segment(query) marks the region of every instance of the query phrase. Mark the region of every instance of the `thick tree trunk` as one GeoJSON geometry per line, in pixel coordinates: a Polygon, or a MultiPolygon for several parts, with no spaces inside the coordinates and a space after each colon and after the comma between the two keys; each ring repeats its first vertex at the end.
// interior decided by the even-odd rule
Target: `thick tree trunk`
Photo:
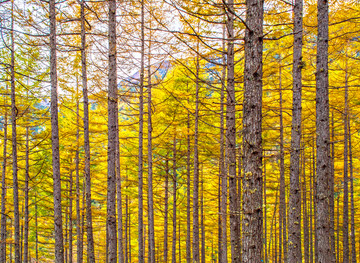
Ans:
{"type": "Polygon", "coordinates": [[[244,93],[243,114],[243,161],[244,169],[243,192],[243,236],[242,261],[249,263],[257,263],[262,261],[263,241],[262,239],[263,235],[262,191],[262,136],[261,122],[262,124],[262,62],[263,40],[263,0],[249,0],[246,2],[247,12],[246,16],[245,49],[244,93]]]}
{"type": "MultiPolygon", "coordinates": [[[[2,178],[1,185],[2,183],[1,198],[1,236],[0,257],[0,262],[6,262],[6,240],[7,236],[6,225],[6,192],[7,188],[6,183],[6,176],[7,154],[7,142],[8,138],[7,133],[8,120],[7,111],[6,107],[4,107],[4,128],[3,149],[3,155],[2,174],[2,178]]],[[[4,100],[4,105],[6,102],[6,100],[4,100]]]]}
{"type": "Polygon", "coordinates": [[[317,49],[316,87],[316,139],[317,151],[316,155],[317,159],[316,170],[316,185],[317,191],[316,200],[317,204],[316,217],[316,234],[318,242],[317,251],[318,260],[315,262],[323,263],[327,263],[331,262],[330,237],[329,198],[329,179],[331,172],[330,149],[329,116],[329,95],[328,72],[328,22],[328,1],[324,0],[318,0],[318,26],[317,49]]]}
{"type": "MultiPolygon", "coordinates": [[[[303,66],[302,57],[302,44],[303,30],[302,26],[303,2],[302,0],[296,0],[293,10],[294,14],[294,35],[293,58],[293,96],[292,119],[292,132],[290,158],[290,188],[289,211],[289,249],[288,262],[293,263],[302,262],[301,247],[301,202],[300,179],[300,158],[302,111],[301,103],[302,101],[302,70],[303,66]]],[[[306,201],[306,192],[303,192],[304,197],[304,201],[306,201]]],[[[302,157],[305,158],[305,152],[302,157]]],[[[304,181],[304,189],[306,183],[304,181]]],[[[307,218],[304,217],[307,223],[307,218]]],[[[306,250],[305,252],[305,258],[306,256],[306,250]]]]}
{"type": "MultiPolygon", "coordinates": [[[[55,263],[64,263],[64,255],[63,232],[62,219],[61,196],[61,185],[60,162],[59,143],[58,112],[57,77],[56,41],[56,13],[55,0],[49,0],[50,22],[50,71],[51,93],[51,130],[52,152],[53,181],[54,209],[55,247],[55,263]]],[[[15,224],[15,230],[16,228],[16,222],[15,224]]]]}
{"type": "Polygon", "coordinates": [[[83,121],[84,127],[84,135],[85,165],[84,169],[86,196],[86,219],[87,241],[87,247],[88,263],[94,263],[95,261],[94,241],[93,236],[92,218],[91,201],[91,186],[90,163],[90,151],[89,128],[89,104],[88,99],[87,76],[87,68],[86,47],[85,12],[85,0],[81,0],[80,4],[81,18],[81,55],[82,75],[82,79],[84,111],[84,117],[83,121]]]}
{"type": "Polygon", "coordinates": [[[236,172],[236,134],[235,115],[236,109],[235,86],[234,63],[234,0],[228,0],[226,6],[227,10],[227,21],[226,25],[227,33],[227,85],[226,89],[227,93],[226,116],[226,164],[229,180],[229,204],[230,224],[231,254],[232,262],[236,263],[240,262],[240,239],[239,218],[240,214],[238,204],[238,202],[236,172]]]}
{"type": "MultiPolygon", "coordinates": [[[[305,150],[302,150],[302,157],[303,161],[302,168],[303,172],[302,187],[303,207],[302,206],[303,216],[303,223],[304,243],[304,257],[305,263],[309,263],[309,227],[308,208],[307,203],[308,203],[307,199],[307,195],[306,174],[306,155],[305,150]]],[[[289,220],[289,228],[290,226],[291,222],[289,220]]],[[[290,238],[289,241],[290,243],[290,238]]],[[[290,252],[290,247],[289,250],[290,252]]]]}
{"type": "Polygon", "coordinates": [[[108,87],[108,164],[107,197],[107,220],[108,252],[108,263],[117,263],[117,243],[116,212],[116,173],[117,155],[118,121],[118,104],[117,90],[116,45],[116,0],[111,0],[109,3],[109,64],[108,87]]]}

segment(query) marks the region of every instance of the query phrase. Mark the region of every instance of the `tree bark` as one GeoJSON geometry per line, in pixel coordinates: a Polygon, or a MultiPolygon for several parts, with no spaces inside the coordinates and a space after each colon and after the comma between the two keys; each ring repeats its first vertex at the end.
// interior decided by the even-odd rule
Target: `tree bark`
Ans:
{"type": "Polygon", "coordinates": [[[356,257],[356,245],[355,226],[355,217],[354,196],[354,188],[353,179],[354,181],[353,172],[353,165],[352,150],[351,137],[350,116],[348,111],[348,132],[349,152],[349,156],[350,176],[350,187],[351,207],[351,261],[352,263],[356,263],[357,262],[356,257]]]}
{"type": "Polygon", "coordinates": [[[236,111],[235,107],[236,103],[235,92],[234,59],[234,0],[228,0],[226,5],[227,17],[226,30],[227,28],[227,85],[226,89],[227,93],[226,122],[226,167],[229,179],[229,204],[230,224],[231,254],[232,262],[236,263],[240,262],[240,239],[239,218],[240,214],[238,204],[236,169],[236,136],[235,115],[236,111]]]}
{"type": "MultiPolygon", "coordinates": [[[[61,185],[60,162],[59,144],[58,111],[57,77],[56,41],[56,13],[55,0],[49,0],[50,38],[50,71],[51,93],[51,130],[52,152],[53,181],[54,209],[55,247],[55,263],[64,263],[64,254],[63,233],[62,218],[61,195],[61,185]]],[[[15,221],[15,232],[16,230],[16,223],[15,221]]]]}
{"type": "Polygon", "coordinates": [[[345,94],[343,122],[344,122],[344,169],[343,182],[344,192],[343,199],[344,197],[343,204],[343,263],[349,263],[349,253],[350,255],[349,246],[349,230],[348,215],[349,217],[348,208],[349,204],[348,199],[349,194],[348,191],[348,73],[346,69],[345,76],[345,94]]]}
{"type": "MultiPolygon", "coordinates": [[[[191,156],[191,152],[190,131],[190,113],[188,110],[187,117],[187,220],[186,218],[187,226],[186,247],[186,261],[187,263],[191,263],[191,190],[191,175],[190,168],[191,170],[190,164],[191,156]]],[[[188,101],[189,103],[189,98],[188,101]]]]}
{"type": "Polygon", "coordinates": [[[224,116],[225,91],[226,72],[227,64],[226,66],[225,43],[225,26],[223,36],[224,39],[223,44],[223,58],[222,79],[220,105],[220,166],[221,188],[221,220],[221,246],[219,262],[223,263],[227,263],[227,190],[227,174],[225,166],[225,147],[224,116]]]}
{"type": "Polygon", "coordinates": [[[26,127],[26,141],[25,162],[25,208],[24,229],[24,263],[28,263],[29,261],[29,232],[29,179],[30,181],[29,174],[29,127],[26,127]]]}
{"type": "MultiPolygon", "coordinates": [[[[302,262],[301,245],[301,200],[300,177],[300,162],[301,140],[302,106],[301,108],[302,96],[302,70],[303,66],[302,57],[302,52],[303,22],[302,16],[303,12],[303,0],[296,0],[293,10],[294,14],[294,31],[293,60],[293,96],[292,119],[292,129],[290,159],[290,188],[289,211],[289,253],[287,262],[292,263],[302,262]]],[[[304,199],[303,199],[306,203],[306,192],[303,191],[304,199]]],[[[304,227],[307,223],[307,218],[304,217],[304,227]]],[[[305,180],[303,186],[303,190],[305,191],[305,180]]],[[[302,157],[305,158],[305,152],[302,157]]],[[[305,250],[305,258],[306,256],[306,248],[305,250]]]]}
{"type": "Polygon", "coordinates": [[[324,0],[318,0],[318,24],[317,47],[316,83],[316,140],[317,150],[316,155],[317,159],[316,170],[316,201],[317,205],[316,216],[316,233],[318,242],[317,251],[318,260],[315,262],[324,263],[332,262],[330,246],[330,237],[329,198],[329,178],[331,173],[330,148],[329,117],[329,95],[328,72],[328,22],[328,1],[324,0]]]}
{"type": "Polygon", "coordinates": [[[335,225],[334,220],[334,187],[335,169],[334,165],[335,159],[335,147],[334,143],[335,138],[334,129],[334,115],[332,112],[332,123],[331,128],[332,126],[331,141],[331,174],[329,179],[330,195],[329,199],[330,213],[330,228],[331,248],[332,253],[331,251],[332,262],[336,262],[335,238],[335,228],[334,230],[335,225]]]}
{"type": "Polygon", "coordinates": [[[14,0],[11,3],[11,31],[10,35],[11,39],[11,57],[10,72],[11,94],[11,115],[12,137],[12,157],[13,179],[13,193],[14,231],[15,260],[15,263],[21,263],[20,242],[20,223],[19,208],[18,185],[18,172],[17,149],[17,131],[16,120],[18,111],[16,105],[15,82],[15,53],[14,30],[14,0]]]}
{"type": "Polygon", "coordinates": [[[244,169],[243,192],[243,235],[242,262],[255,263],[261,262],[262,258],[263,243],[262,200],[262,136],[262,131],[261,127],[262,119],[262,62],[263,40],[263,0],[248,0],[246,3],[247,12],[246,16],[245,47],[244,93],[243,112],[243,161],[244,169]]]}
{"type": "MultiPolygon", "coordinates": [[[[77,235],[77,263],[82,263],[83,261],[83,233],[81,223],[80,197],[80,184],[79,163],[80,162],[79,155],[79,139],[80,135],[79,124],[79,101],[77,97],[76,112],[77,120],[76,141],[77,145],[75,154],[76,186],[76,227],[77,235]]],[[[78,85],[77,87],[77,95],[78,93],[78,85]]]]}
{"type": "Polygon", "coordinates": [[[115,202],[116,198],[116,172],[117,154],[118,120],[117,116],[118,112],[117,84],[116,41],[116,0],[110,0],[109,3],[109,64],[108,87],[108,163],[107,196],[107,225],[108,247],[108,263],[116,263],[117,259],[117,234],[116,221],[116,206],[115,202]]]}
{"type": "Polygon", "coordinates": [[[143,230],[144,226],[143,221],[143,114],[144,116],[143,107],[143,100],[144,78],[144,66],[145,46],[144,23],[144,0],[141,0],[141,56],[140,75],[139,108],[139,145],[138,168],[138,227],[138,259],[139,263],[144,263],[144,246],[143,237],[144,235],[143,230]]]}
{"type": "Polygon", "coordinates": [[[199,239],[199,167],[198,140],[198,136],[199,108],[199,88],[200,84],[199,75],[199,42],[197,45],[196,68],[196,78],[195,82],[196,86],[196,97],[195,116],[194,131],[195,129],[194,138],[194,165],[193,188],[193,263],[199,263],[200,257],[200,253],[199,248],[200,250],[199,239]]]}
{"type": "Polygon", "coordinates": [[[83,121],[84,127],[84,136],[85,164],[84,169],[86,196],[86,219],[87,241],[87,247],[88,263],[95,263],[95,255],[93,233],[92,221],[91,198],[91,185],[90,162],[90,151],[89,128],[89,105],[88,98],[87,75],[87,68],[86,45],[86,40],[85,17],[85,0],[81,0],[80,4],[81,26],[81,54],[82,76],[83,97],[84,109],[84,117],[83,121]]]}
{"type": "Polygon", "coordinates": [[[169,184],[169,165],[168,154],[166,157],[166,162],[165,173],[166,171],[165,180],[165,196],[164,203],[165,208],[164,215],[164,262],[168,262],[168,202],[169,184]]]}
{"type": "MultiPolygon", "coordinates": [[[[7,188],[6,181],[6,176],[7,154],[7,142],[8,138],[7,133],[7,128],[8,124],[7,119],[8,119],[6,106],[5,108],[4,106],[4,128],[3,149],[3,154],[2,175],[2,179],[1,184],[2,182],[1,199],[1,236],[0,257],[0,261],[2,262],[6,262],[6,240],[7,236],[6,225],[6,192],[7,188]]],[[[4,100],[4,105],[6,102],[6,100],[4,100]]]]}
{"type": "Polygon", "coordinates": [[[177,152],[176,145],[176,137],[174,134],[173,153],[173,224],[172,243],[172,263],[176,263],[176,233],[177,207],[177,175],[176,168],[177,170],[176,156],[177,152]]]}
{"type": "MultiPolygon", "coordinates": [[[[148,107],[148,222],[149,226],[148,231],[149,229],[149,253],[150,263],[155,263],[155,250],[154,215],[154,211],[153,188],[153,176],[152,141],[152,98],[151,67],[150,53],[151,49],[151,31],[150,33],[149,41],[148,68],[148,103],[147,101],[148,107]]],[[[150,27],[151,29],[151,24],[150,27]]]]}

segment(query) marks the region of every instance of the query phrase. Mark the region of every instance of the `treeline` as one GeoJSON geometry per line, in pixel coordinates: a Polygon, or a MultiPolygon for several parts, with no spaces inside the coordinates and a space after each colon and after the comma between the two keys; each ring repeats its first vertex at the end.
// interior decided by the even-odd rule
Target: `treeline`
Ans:
{"type": "Polygon", "coordinates": [[[353,262],[360,261],[359,168],[359,59],[359,4],[355,1],[259,1],[161,1],[150,0],[128,1],[45,0],[11,1],[0,2],[1,63],[0,72],[0,144],[2,148],[0,262],[171,262],[353,262]]]}

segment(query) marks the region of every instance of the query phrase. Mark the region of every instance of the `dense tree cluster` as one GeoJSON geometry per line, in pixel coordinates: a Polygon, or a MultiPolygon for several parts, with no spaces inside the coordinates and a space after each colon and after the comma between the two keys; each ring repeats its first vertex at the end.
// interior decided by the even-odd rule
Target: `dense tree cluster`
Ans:
{"type": "Polygon", "coordinates": [[[231,0],[140,0],[136,1],[42,0],[0,1],[0,141],[1,177],[0,262],[108,262],[112,263],[147,262],[232,262],[236,263],[283,262],[327,263],[360,261],[360,174],[360,135],[359,103],[360,54],[359,29],[360,6],[357,1],[249,0],[242,2],[231,0]]]}

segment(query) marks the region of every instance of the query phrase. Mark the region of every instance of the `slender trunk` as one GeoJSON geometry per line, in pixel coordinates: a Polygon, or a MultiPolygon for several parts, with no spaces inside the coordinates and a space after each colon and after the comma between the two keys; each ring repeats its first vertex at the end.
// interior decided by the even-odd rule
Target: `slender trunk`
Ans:
{"type": "Polygon", "coordinates": [[[221,90],[220,107],[220,166],[221,188],[221,206],[220,210],[221,220],[221,246],[219,262],[223,263],[227,263],[227,174],[225,166],[225,148],[224,115],[225,92],[226,70],[226,66],[225,43],[225,28],[224,26],[223,39],[224,37],[223,46],[223,57],[222,80],[221,90]]]}
{"type": "Polygon", "coordinates": [[[20,222],[19,209],[18,186],[18,174],[17,151],[17,133],[16,120],[18,111],[16,106],[15,89],[15,54],[14,31],[14,1],[12,0],[11,11],[11,63],[10,68],[11,96],[11,115],[12,137],[12,152],[13,184],[13,193],[14,231],[15,239],[14,237],[15,253],[15,263],[21,263],[20,242],[20,222]]]}
{"type": "Polygon", "coordinates": [[[343,120],[344,124],[344,171],[343,180],[344,178],[343,184],[344,188],[343,211],[343,263],[349,263],[349,253],[350,255],[349,246],[349,234],[348,211],[348,174],[348,74],[346,70],[345,75],[345,103],[343,120]]]}
{"type": "Polygon", "coordinates": [[[266,263],[268,263],[268,257],[267,246],[268,248],[267,239],[267,199],[266,192],[267,194],[266,179],[266,154],[264,151],[263,162],[263,178],[264,204],[264,246],[265,258],[264,256],[265,262],[266,263]]]}
{"type": "MultiPolygon", "coordinates": [[[[303,162],[302,166],[303,174],[302,184],[303,204],[303,222],[304,242],[304,255],[305,263],[309,263],[309,224],[308,220],[309,220],[308,216],[307,197],[306,174],[306,158],[305,151],[303,148],[302,152],[302,156],[303,162]]],[[[291,225],[290,221],[289,223],[289,227],[291,225]]]]}
{"type": "Polygon", "coordinates": [[[351,134],[350,119],[349,114],[348,119],[348,126],[349,132],[348,130],[349,150],[349,158],[350,164],[349,162],[350,170],[350,187],[351,207],[351,261],[352,263],[356,263],[357,262],[356,257],[356,248],[355,227],[355,217],[354,196],[354,188],[353,179],[354,181],[353,172],[353,162],[352,153],[351,134]]]}
{"type": "Polygon", "coordinates": [[[340,196],[338,196],[337,199],[337,255],[336,259],[337,257],[337,262],[340,262],[340,226],[339,228],[340,220],[340,208],[339,204],[340,196]]]}
{"type": "Polygon", "coordinates": [[[335,238],[335,231],[334,226],[335,228],[334,217],[334,187],[335,169],[334,165],[335,157],[334,141],[335,137],[334,130],[334,115],[332,112],[332,123],[331,128],[332,126],[331,139],[331,174],[329,180],[330,194],[329,192],[330,198],[329,196],[330,216],[330,228],[331,248],[331,252],[332,262],[336,262],[335,238]]]}
{"type": "MultiPolygon", "coordinates": [[[[285,185],[285,175],[284,152],[284,135],[283,114],[283,110],[282,87],[282,78],[281,80],[282,70],[280,63],[279,72],[279,78],[280,112],[280,207],[279,211],[280,215],[280,222],[279,226],[280,228],[280,232],[279,236],[280,238],[279,242],[280,258],[279,262],[287,262],[287,246],[286,248],[287,242],[287,237],[286,233],[287,229],[286,220],[286,205],[285,190],[286,192],[285,185]]],[[[300,220],[295,224],[300,226],[300,220]]],[[[299,262],[298,260],[294,262],[299,262]]],[[[299,201],[300,203],[300,198],[299,201]]]]}
{"type": "Polygon", "coordinates": [[[196,68],[196,97],[195,116],[194,131],[195,129],[194,138],[194,165],[193,188],[193,263],[199,263],[200,257],[200,253],[199,248],[200,250],[199,239],[199,161],[198,144],[199,130],[198,132],[199,112],[199,90],[200,86],[199,73],[199,42],[197,45],[196,68]]]}
{"type": "MultiPolygon", "coordinates": [[[[80,184],[79,163],[80,162],[79,155],[79,139],[80,135],[79,126],[79,101],[77,97],[76,114],[77,118],[76,143],[77,144],[75,156],[76,188],[76,215],[77,247],[77,263],[82,263],[83,261],[83,243],[81,221],[80,199],[80,184]]],[[[75,94],[78,94],[78,85],[77,88],[77,93],[75,94]]]]}
{"type": "Polygon", "coordinates": [[[24,263],[28,263],[29,261],[28,255],[29,249],[28,245],[29,237],[29,178],[29,129],[30,128],[26,127],[26,144],[25,163],[26,163],[25,168],[25,212],[24,233],[24,263]]]}
{"type": "Polygon", "coordinates": [[[234,58],[234,0],[228,0],[226,5],[227,17],[226,27],[227,31],[227,85],[226,89],[227,93],[226,116],[226,166],[229,179],[229,203],[230,225],[231,253],[231,258],[233,263],[237,263],[240,262],[240,230],[238,225],[240,213],[239,213],[237,189],[236,170],[236,136],[235,115],[236,111],[235,107],[236,103],[235,92],[234,58]]]}
{"type": "MultiPolygon", "coordinates": [[[[64,252],[65,256],[64,254],[65,263],[68,263],[68,232],[69,214],[69,208],[68,204],[66,204],[65,213],[65,226],[64,233],[65,237],[64,244],[65,251],[64,252]]],[[[69,184],[67,180],[65,184],[66,186],[66,192],[69,193],[69,184]]],[[[67,199],[66,201],[68,201],[67,199]]]]}
{"type": "Polygon", "coordinates": [[[138,168],[138,227],[138,244],[139,248],[138,255],[138,263],[144,263],[144,253],[143,234],[144,236],[143,230],[144,226],[143,221],[143,114],[144,116],[143,107],[143,100],[144,78],[144,66],[145,46],[144,23],[144,0],[141,0],[141,57],[140,74],[139,109],[139,145],[138,168]]]}
{"type": "MultiPolygon", "coordinates": [[[[125,243],[125,263],[127,263],[129,262],[128,243],[130,233],[129,233],[128,229],[129,219],[128,221],[129,210],[129,206],[128,202],[129,202],[128,198],[128,194],[126,194],[125,198],[125,241],[124,239],[125,243]]],[[[126,166],[126,193],[128,192],[128,177],[127,173],[128,171],[126,166]]]]}
{"type": "MultiPolygon", "coordinates": [[[[204,217],[204,188],[203,183],[204,185],[203,172],[203,167],[202,170],[201,187],[201,263],[205,263],[206,254],[205,253],[205,234],[204,217]]],[[[179,262],[181,262],[180,260],[179,262]]]]}
{"type": "MultiPolygon", "coordinates": [[[[4,128],[3,149],[3,154],[2,175],[2,182],[1,203],[1,236],[0,257],[0,261],[2,262],[6,262],[6,240],[7,236],[6,229],[6,191],[7,187],[6,182],[6,176],[7,154],[7,125],[8,127],[7,119],[8,121],[7,110],[5,106],[4,108],[4,128]]],[[[7,103],[5,99],[4,104],[7,103]]]]}
{"type": "Polygon", "coordinates": [[[243,225],[242,229],[244,234],[242,243],[243,247],[242,262],[255,263],[261,262],[262,258],[263,243],[262,200],[262,145],[262,131],[261,127],[262,119],[262,62],[263,40],[263,0],[248,0],[246,3],[247,12],[246,16],[245,47],[244,93],[243,112],[243,161],[244,169],[243,192],[243,225]]]}
{"type": "Polygon", "coordinates": [[[71,169],[70,174],[70,192],[69,194],[70,198],[69,203],[70,201],[69,208],[69,219],[70,217],[69,224],[69,263],[72,263],[73,261],[73,219],[72,221],[73,215],[73,172],[71,169]]]}
{"type": "Polygon", "coordinates": [[[314,146],[313,148],[313,152],[309,155],[313,157],[311,158],[310,156],[310,182],[309,201],[309,206],[310,212],[309,210],[310,228],[310,263],[313,263],[314,261],[314,255],[313,250],[314,252],[313,243],[313,196],[314,198],[313,191],[314,186],[313,181],[314,175],[313,173],[314,169],[313,165],[315,156],[314,155],[314,146]]]}
{"type": "Polygon", "coordinates": [[[91,186],[90,163],[90,152],[89,129],[89,104],[88,99],[87,76],[87,69],[86,46],[85,17],[85,1],[81,0],[80,4],[81,18],[81,54],[82,76],[82,80],[84,107],[84,117],[83,121],[84,127],[84,138],[85,162],[84,171],[86,191],[86,219],[87,241],[87,245],[88,263],[94,263],[95,261],[94,241],[93,236],[92,218],[91,203],[91,186]]]}
{"type": "Polygon", "coordinates": [[[123,239],[123,224],[122,203],[122,185],[121,181],[120,154],[119,136],[118,121],[118,115],[117,113],[116,120],[117,118],[116,124],[117,122],[116,149],[116,176],[117,198],[117,212],[118,220],[117,225],[118,239],[118,263],[124,263],[123,239]]]}
{"type": "Polygon", "coordinates": [[[328,22],[328,1],[318,0],[318,24],[317,47],[316,89],[316,139],[317,151],[316,155],[317,159],[316,172],[316,183],[317,193],[316,198],[317,206],[316,217],[317,215],[316,226],[316,232],[318,243],[317,249],[318,259],[316,262],[332,262],[330,243],[330,229],[329,206],[329,178],[331,173],[330,146],[329,119],[329,95],[328,72],[328,22]]]}
{"type": "Polygon", "coordinates": [[[190,169],[191,169],[190,165],[191,153],[190,130],[190,113],[188,110],[187,117],[187,217],[186,221],[187,225],[186,246],[186,261],[187,263],[191,263],[191,188],[191,174],[190,169]]]}
{"type": "Polygon", "coordinates": [[[151,108],[152,101],[152,97],[151,91],[152,87],[151,80],[151,63],[150,59],[151,43],[151,31],[150,34],[149,40],[148,71],[148,208],[149,240],[149,253],[150,263],[155,263],[155,250],[154,215],[154,211],[153,188],[153,175],[152,142],[152,106],[151,108]]]}
{"type": "Polygon", "coordinates": [[[38,230],[38,210],[37,199],[37,195],[35,192],[35,242],[36,258],[36,263],[40,262],[39,261],[39,247],[38,230]]]}
{"type": "Polygon", "coordinates": [[[176,222],[177,214],[176,216],[177,208],[177,177],[176,168],[177,170],[176,157],[177,152],[176,145],[176,138],[174,134],[173,153],[173,226],[172,245],[172,263],[176,263],[176,222]]]}
{"type": "Polygon", "coordinates": [[[169,184],[169,165],[168,154],[166,157],[166,166],[165,171],[166,169],[165,182],[165,198],[164,202],[165,207],[164,216],[164,262],[168,262],[168,202],[169,184]]]}
{"type": "MultiPolygon", "coordinates": [[[[289,250],[288,261],[289,263],[296,262],[302,262],[301,245],[301,201],[300,178],[300,159],[302,111],[301,103],[302,101],[302,70],[303,66],[302,57],[302,51],[303,23],[302,19],[303,9],[303,0],[296,0],[293,10],[294,14],[294,35],[293,58],[293,90],[292,125],[292,132],[290,158],[290,189],[289,212],[289,250]]],[[[306,203],[306,192],[304,192],[304,200],[306,203]]],[[[304,228],[308,221],[304,222],[304,228]]],[[[306,256],[306,247],[305,249],[305,258],[306,256]]],[[[305,152],[303,155],[305,159],[305,152]]],[[[304,183],[304,189],[305,187],[305,181],[304,183]]]]}

